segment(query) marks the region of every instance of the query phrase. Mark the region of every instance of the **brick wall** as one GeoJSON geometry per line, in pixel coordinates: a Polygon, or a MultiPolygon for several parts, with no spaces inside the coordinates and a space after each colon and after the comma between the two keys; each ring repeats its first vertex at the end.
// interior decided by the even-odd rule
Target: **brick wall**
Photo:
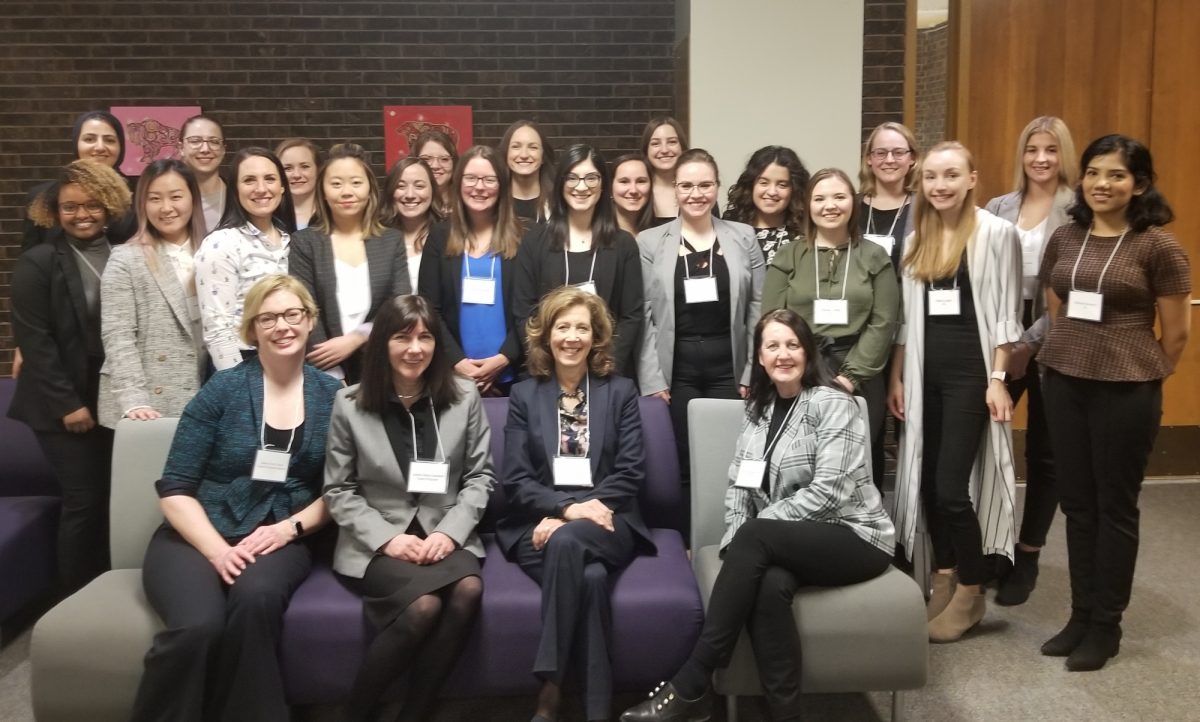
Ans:
{"type": "Polygon", "coordinates": [[[948,23],[941,24],[917,30],[917,69],[915,86],[916,114],[916,130],[918,143],[921,148],[928,148],[946,138],[948,39],[948,23]]]}
{"type": "Polygon", "coordinates": [[[863,140],[877,124],[888,121],[903,121],[906,0],[866,0],[864,10],[864,39],[862,120],[863,140]]]}

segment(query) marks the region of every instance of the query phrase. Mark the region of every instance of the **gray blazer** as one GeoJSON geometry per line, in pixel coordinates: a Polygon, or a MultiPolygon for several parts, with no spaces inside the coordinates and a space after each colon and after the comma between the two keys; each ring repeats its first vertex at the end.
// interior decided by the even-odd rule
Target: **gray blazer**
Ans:
{"type": "MultiPolygon", "coordinates": [[[[1075,202],[1075,194],[1073,190],[1061,185],[1056,193],[1048,219],[1044,241],[1041,248],[1041,255],[1043,255],[1053,232],[1059,227],[1073,221],[1067,214],[1067,209],[1075,202]]],[[[1025,331],[1021,340],[1037,349],[1041,346],[1049,327],[1044,294],[1035,292],[1033,300],[1033,314],[1034,322],[1025,331]]],[[[1019,215],[1022,199],[1021,193],[1016,191],[991,199],[985,209],[995,215],[1016,225],[1019,215]]],[[[1039,268],[1042,261],[1039,256],[1039,268]]]]}
{"type": "Polygon", "coordinates": [[[163,254],[156,254],[154,270],[150,265],[145,247],[132,242],[113,247],[101,283],[101,335],[106,357],[100,374],[98,408],[99,424],[114,428],[127,411],[138,406],[150,406],[168,418],[181,416],[185,406],[199,390],[207,364],[198,318],[192,319],[186,293],[169,261],[163,254]]]}
{"type": "MultiPolygon", "coordinates": [[[[675,345],[675,272],[681,235],[682,221],[677,219],[669,223],[643,231],[637,238],[641,257],[644,292],[645,320],[638,370],[640,393],[646,395],[670,389],[675,345]]],[[[734,377],[742,386],[749,383],[754,328],[759,319],[765,262],[753,228],[745,224],[714,218],[713,222],[730,274],[731,327],[734,377]]]]}
{"type": "Polygon", "coordinates": [[[336,572],[360,579],[379,549],[396,536],[405,532],[415,517],[427,532],[443,532],[466,550],[482,558],[486,553],[475,528],[485,512],[495,479],[490,449],[490,429],[479,394],[471,380],[455,377],[463,398],[437,416],[438,427],[449,467],[449,483],[446,495],[408,493],[404,470],[399,467],[380,416],[362,411],[354,398],[358,385],[339,390],[335,399],[327,438],[324,495],[330,514],[340,528],[333,563],[336,572]]]}

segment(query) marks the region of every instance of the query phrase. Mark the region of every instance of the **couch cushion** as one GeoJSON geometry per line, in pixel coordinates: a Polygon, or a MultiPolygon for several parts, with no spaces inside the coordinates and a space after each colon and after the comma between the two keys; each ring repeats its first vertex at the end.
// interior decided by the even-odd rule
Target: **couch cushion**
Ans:
{"type": "Polygon", "coordinates": [[[55,551],[60,499],[52,496],[20,496],[16,497],[0,497],[0,620],[5,620],[10,615],[51,590],[54,581],[56,566],[55,551]]]}
{"type": "Polygon", "coordinates": [[[59,495],[59,486],[35,436],[32,431],[25,423],[8,418],[7,414],[16,386],[16,380],[4,377],[0,382],[0,437],[4,442],[4,459],[0,467],[0,497],[15,496],[28,496],[59,495]]]}

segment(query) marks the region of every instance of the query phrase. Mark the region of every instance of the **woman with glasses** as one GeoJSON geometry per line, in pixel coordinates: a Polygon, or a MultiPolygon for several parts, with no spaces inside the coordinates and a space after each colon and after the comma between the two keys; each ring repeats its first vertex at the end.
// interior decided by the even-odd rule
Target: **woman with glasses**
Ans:
{"type": "Polygon", "coordinates": [[[555,156],[553,149],[538,126],[530,120],[520,120],[509,126],[497,147],[498,152],[504,154],[512,182],[512,202],[515,215],[528,223],[546,221],[552,203],[555,156]]]}
{"type": "Polygon", "coordinates": [[[357,384],[362,368],[361,348],[366,343],[373,317],[388,299],[411,293],[404,243],[398,231],[384,226],[378,218],[379,194],[374,174],[367,161],[365,151],[358,144],[338,144],[332,147],[317,179],[317,219],[314,225],[296,234],[291,246],[288,264],[290,274],[300,279],[317,301],[322,313],[313,330],[308,361],[349,384],[357,384]]]}
{"type": "Polygon", "coordinates": [[[512,209],[508,170],[499,153],[488,146],[474,146],[464,154],[454,173],[452,188],[453,204],[449,222],[435,227],[426,246],[418,287],[442,317],[445,333],[443,341],[456,370],[474,381],[483,395],[505,395],[514,377],[514,371],[521,358],[521,342],[513,320],[516,257],[521,238],[521,226],[512,209]]]}
{"type": "Polygon", "coordinates": [[[907,127],[897,122],[885,122],[874,129],[865,142],[859,174],[861,210],[859,214],[860,229],[865,239],[878,244],[889,254],[896,269],[900,269],[904,253],[904,241],[912,229],[911,215],[912,193],[916,188],[918,155],[915,137],[907,127]]]}
{"type": "Polygon", "coordinates": [[[643,305],[641,267],[637,245],[633,237],[616,227],[611,209],[608,169],[603,159],[591,146],[577,144],[569,147],[564,154],[552,187],[559,191],[553,195],[551,219],[549,223],[532,231],[523,242],[517,256],[517,277],[514,295],[514,323],[522,333],[529,318],[536,314],[537,305],[547,292],[561,286],[573,286],[597,295],[604,300],[616,323],[614,357],[617,373],[628,376],[633,373],[644,312],[643,305]]]}
{"type": "Polygon", "coordinates": [[[437,186],[436,176],[430,165],[420,158],[410,156],[397,162],[388,173],[384,183],[380,220],[383,225],[397,230],[403,235],[405,254],[413,293],[418,292],[420,266],[428,238],[433,225],[443,219],[436,204],[437,186]]]}
{"type": "Polygon", "coordinates": [[[201,191],[201,205],[206,228],[217,229],[224,220],[227,195],[226,185],[220,174],[220,167],[225,154],[225,144],[222,125],[212,117],[202,114],[186,119],[180,130],[180,157],[193,171],[201,191]]]}
{"type": "Polygon", "coordinates": [[[267,275],[287,273],[290,238],[295,231],[295,215],[284,169],[277,157],[265,148],[251,147],[239,151],[234,158],[223,223],[205,238],[195,258],[195,275],[200,306],[204,341],[212,362],[217,370],[231,368],[256,351],[237,335],[246,293],[256,281],[267,275]]]}
{"type": "Polygon", "coordinates": [[[99,377],[105,358],[101,335],[101,279],[112,248],[104,232],[108,219],[124,217],[130,206],[130,194],[124,179],[109,166],[81,159],[69,164],[29,208],[30,219],[49,231],[48,238],[19,256],[12,273],[11,319],[16,344],[27,362],[18,379],[8,414],[31,428],[61,488],[63,499],[57,545],[60,591],[66,596],[108,569],[108,508],[112,431],[96,425],[99,377]]]}
{"type": "Polygon", "coordinates": [[[768,267],[777,253],[792,241],[803,237],[806,211],[802,194],[808,183],[809,173],[793,150],[782,146],[767,146],[753,152],[744,171],[729,191],[725,219],[752,225],[755,229],[758,243],[768,267]]]}
{"type": "Polygon", "coordinates": [[[451,191],[452,178],[458,162],[458,152],[454,140],[445,132],[433,128],[422,132],[411,145],[411,156],[416,156],[430,167],[436,182],[436,192],[434,207],[441,218],[447,218],[454,203],[451,191]]]}
{"type": "Polygon", "coordinates": [[[289,138],[280,142],[275,149],[275,153],[283,165],[292,197],[296,218],[296,227],[299,232],[316,222],[317,206],[316,200],[317,182],[317,174],[320,167],[321,149],[315,143],[305,138],[289,138]]]}
{"type": "Polygon", "coordinates": [[[675,174],[675,192],[681,216],[669,223],[640,233],[637,239],[641,255],[646,317],[638,367],[641,394],[658,396],[670,404],[681,470],[688,470],[687,404],[694,398],[744,398],[749,380],[753,330],[760,315],[760,305],[765,266],[752,227],[714,217],[711,213],[718,197],[719,181],[716,161],[705,150],[695,149],[682,153],[675,174]]]}
{"type": "Polygon", "coordinates": [[[287,720],[289,715],[277,653],[283,613],[293,592],[310,572],[312,553],[309,537],[330,520],[321,492],[329,417],[339,382],[304,362],[308,336],[318,315],[313,300],[299,280],[277,274],[261,279],[248,291],[239,331],[243,342],[260,350],[255,358],[214,376],[186,406],[156,489],[166,521],[152,536],[142,569],[147,600],[164,622],[165,630],[154,636],[130,719],[199,722],[210,719],[287,720]]]}
{"type": "Polygon", "coordinates": [[[640,153],[630,153],[618,157],[612,164],[612,203],[616,221],[619,228],[635,237],[639,233],[651,226],[653,209],[650,200],[652,174],[649,161],[640,153]]]}
{"type": "Polygon", "coordinates": [[[648,159],[652,170],[651,199],[652,214],[651,227],[671,222],[679,216],[680,209],[675,187],[676,168],[681,154],[689,148],[682,125],[675,118],[664,116],[652,119],[645,127],[641,139],[641,152],[648,159]]]}

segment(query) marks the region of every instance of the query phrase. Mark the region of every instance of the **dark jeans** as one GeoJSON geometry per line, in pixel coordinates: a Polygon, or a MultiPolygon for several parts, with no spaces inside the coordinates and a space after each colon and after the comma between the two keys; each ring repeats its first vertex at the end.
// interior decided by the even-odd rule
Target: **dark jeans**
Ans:
{"type": "Polygon", "coordinates": [[[737,380],[733,378],[732,343],[727,333],[719,336],[677,338],[675,345],[670,396],[670,411],[674,429],[681,473],[685,481],[690,478],[690,465],[687,414],[687,407],[691,400],[699,398],[739,399],[737,380]]]}
{"type": "MultiPolygon", "coordinates": [[[[867,380],[857,389],[856,394],[867,402],[869,435],[871,442],[872,476],[876,488],[882,492],[885,467],[884,440],[885,419],[887,414],[885,371],[867,380]]],[[[846,356],[860,338],[857,334],[853,336],[834,340],[823,351],[823,356],[832,374],[836,376],[844,361],[846,356]]]]}
{"type": "Polygon", "coordinates": [[[890,562],[890,555],[857,536],[847,527],[824,522],[751,519],[741,526],[725,551],[724,562],[714,584],[701,636],[692,655],[708,670],[728,665],[742,628],[747,626],[760,676],[774,718],[791,718],[799,715],[800,646],[792,609],[793,596],[799,586],[840,586],[866,581],[884,572],[890,562]]]}
{"type": "Polygon", "coordinates": [[[1048,369],[1044,381],[1045,398],[1059,484],[1060,503],[1067,520],[1067,539],[1073,613],[1100,623],[1119,623],[1130,598],[1139,540],[1138,498],[1147,464],[1161,420],[1162,390],[1161,381],[1137,382],[1104,382],[1071,377],[1048,369]]]}
{"type": "Polygon", "coordinates": [[[1058,504],[1054,463],[1045,411],[1039,364],[1031,360],[1023,378],[1008,381],[1008,389],[1015,406],[1027,391],[1029,396],[1025,442],[1026,476],[1026,492],[1018,542],[1034,547],[1044,547],[1058,504]]]}

